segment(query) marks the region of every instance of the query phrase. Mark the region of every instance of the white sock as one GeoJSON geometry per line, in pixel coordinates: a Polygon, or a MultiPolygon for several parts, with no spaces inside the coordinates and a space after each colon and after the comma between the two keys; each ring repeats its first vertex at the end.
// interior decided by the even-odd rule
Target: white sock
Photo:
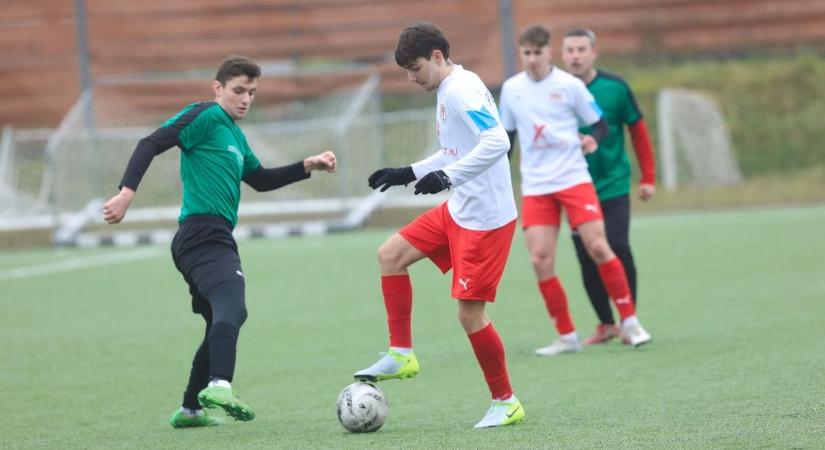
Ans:
{"type": "Polygon", "coordinates": [[[180,409],[182,413],[188,417],[192,417],[199,416],[204,414],[203,409],[193,409],[185,407],[181,407],[180,409]]]}
{"type": "Polygon", "coordinates": [[[231,389],[231,384],[229,381],[222,379],[214,379],[209,382],[208,386],[210,387],[217,386],[226,388],[231,389]]]}
{"type": "Polygon", "coordinates": [[[576,331],[575,331],[561,335],[560,336],[561,340],[568,343],[574,343],[579,341],[578,336],[576,331]]]}
{"type": "Polygon", "coordinates": [[[511,393],[510,395],[505,398],[497,399],[495,400],[502,402],[510,402],[514,400],[515,399],[515,395],[511,393]]]}
{"type": "Polygon", "coordinates": [[[626,327],[637,326],[639,325],[639,322],[635,315],[628,317],[622,321],[622,327],[626,327]]]}
{"type": "Polygon", "coordinates": [[[390,347],[390,349],[403,355],[407,355],[411,353],[412,353],[412,348],[400,347],[390,347]]]}

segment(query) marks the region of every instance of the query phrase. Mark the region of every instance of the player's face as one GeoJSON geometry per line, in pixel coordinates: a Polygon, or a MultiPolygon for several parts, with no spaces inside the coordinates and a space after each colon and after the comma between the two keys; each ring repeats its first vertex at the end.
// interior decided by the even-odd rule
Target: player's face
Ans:
{"type": "Polygon", "coordinates": [[[552,57],[552,49],[549,45],[539,46],[531,44],[519,46],[519,51],[521,62],[525,69],[531,77],[536,80],[540,80],[547,76],[550,70],[550,65],[552,57]]]}
{"type": "Polygon", "coordinates": [[[215,101],[235,120],[243,119],[247,114],[254,99],[257,87],[257,80],[241,75],[228,80],[225,85],[221,85],[218,81],[213,81],[213,89],[215,93],[215,101]]]}
{"type": "Polygon", "coordinates": [[[593,69],[597,54],[588,37],[584,36],[571,36],[565,38],[563,42],[563,50],[562,59],[567,70],[574,75],[580,77],[585,77],[589,75],[593,69]]]}
{"type": "Polygon", "coordinates": [[[437,89],[444,77],[444,72],[446,65],[446,61],[440,50],[434,50],[431,55],[430,59],[419,57],[412,63],[404,68],[408,80],[417,84],[427,91],[432,91],[437,89]]]}

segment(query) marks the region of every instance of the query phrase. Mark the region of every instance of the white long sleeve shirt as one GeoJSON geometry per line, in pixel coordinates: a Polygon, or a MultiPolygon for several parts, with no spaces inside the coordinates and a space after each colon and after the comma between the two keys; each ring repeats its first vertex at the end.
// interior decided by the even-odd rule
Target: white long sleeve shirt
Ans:
{"type": "Polygon", "coordinates": [[[416,176],[419,180],[429,172],[441,169],[451,179],[453,192],[448,202],[448,209],[454,221],[461,227],[472,230],[489,230],[498,228],[514,220],[517,214],[512,188],[508,157],[509,141],[501,122],[495,102],[489,91],[477,75],[457,64],[452,71],[441,83],[437,91],[436,128],[441,149],[431,156],[411,165],[416,176]]]}

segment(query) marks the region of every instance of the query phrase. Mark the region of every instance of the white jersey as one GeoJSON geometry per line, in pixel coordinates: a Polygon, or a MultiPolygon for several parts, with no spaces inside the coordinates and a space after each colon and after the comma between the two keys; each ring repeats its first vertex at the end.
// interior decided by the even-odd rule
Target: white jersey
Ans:
{"type": "Polygon", "coordinates": [[[501,117],[504,128],[508,131],[517,131],[521,150],[522,195],[539,195],[557,192],[581,183],[592,182],[582,150],[578,127],[597,123],[603,115],[593,96],[581,80],[554,66],[549,75],[539,81],[535,81],[524,71],[504,81],[501,94],[501,117]]]}
{"type": "Polygon", "coordinates": [[[492,230],[507,224],[516,218],[517,212],[513,194],[508,157],[509,141],[500,120],[494,99],[487,88],[476,74],[456,65],[452,71],[441,83],[438,89],[435,125],[441,150],[424,160],[411,165],[418,180],[434,170],[443,170],[452,182],[453,194],[448,202],[448,209],[454,221],[463,228],[473,230],[492,230]]]}

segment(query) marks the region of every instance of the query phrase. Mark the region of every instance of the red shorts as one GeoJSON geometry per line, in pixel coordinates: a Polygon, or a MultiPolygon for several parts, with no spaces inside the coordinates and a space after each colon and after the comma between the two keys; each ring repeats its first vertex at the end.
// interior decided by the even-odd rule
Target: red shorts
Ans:
{"type": "Polygon", "coordinates": [[[544,225],[559,226],[562,205],[566,212],[571,229],[576,230],[580,224],[591,221],[603,219],[600,203],[593,184],[588,182],[576,185],[558,192],[543,195],[523,196],[522,215],[522,225],[524,229],[536,225],[544,225]]]}
{"type": "Polygon", "coordinates": [[[444,274],[453,268],[453,275],[451,295],[454,299],[494,302],[498,286],[508,257],[515,228],[515,220],[497,229],[480,231],[470,230],[461,227],[452,220],[446,202],[429,210],[398,231],[409,243],[429,257],[444,274]]]}

